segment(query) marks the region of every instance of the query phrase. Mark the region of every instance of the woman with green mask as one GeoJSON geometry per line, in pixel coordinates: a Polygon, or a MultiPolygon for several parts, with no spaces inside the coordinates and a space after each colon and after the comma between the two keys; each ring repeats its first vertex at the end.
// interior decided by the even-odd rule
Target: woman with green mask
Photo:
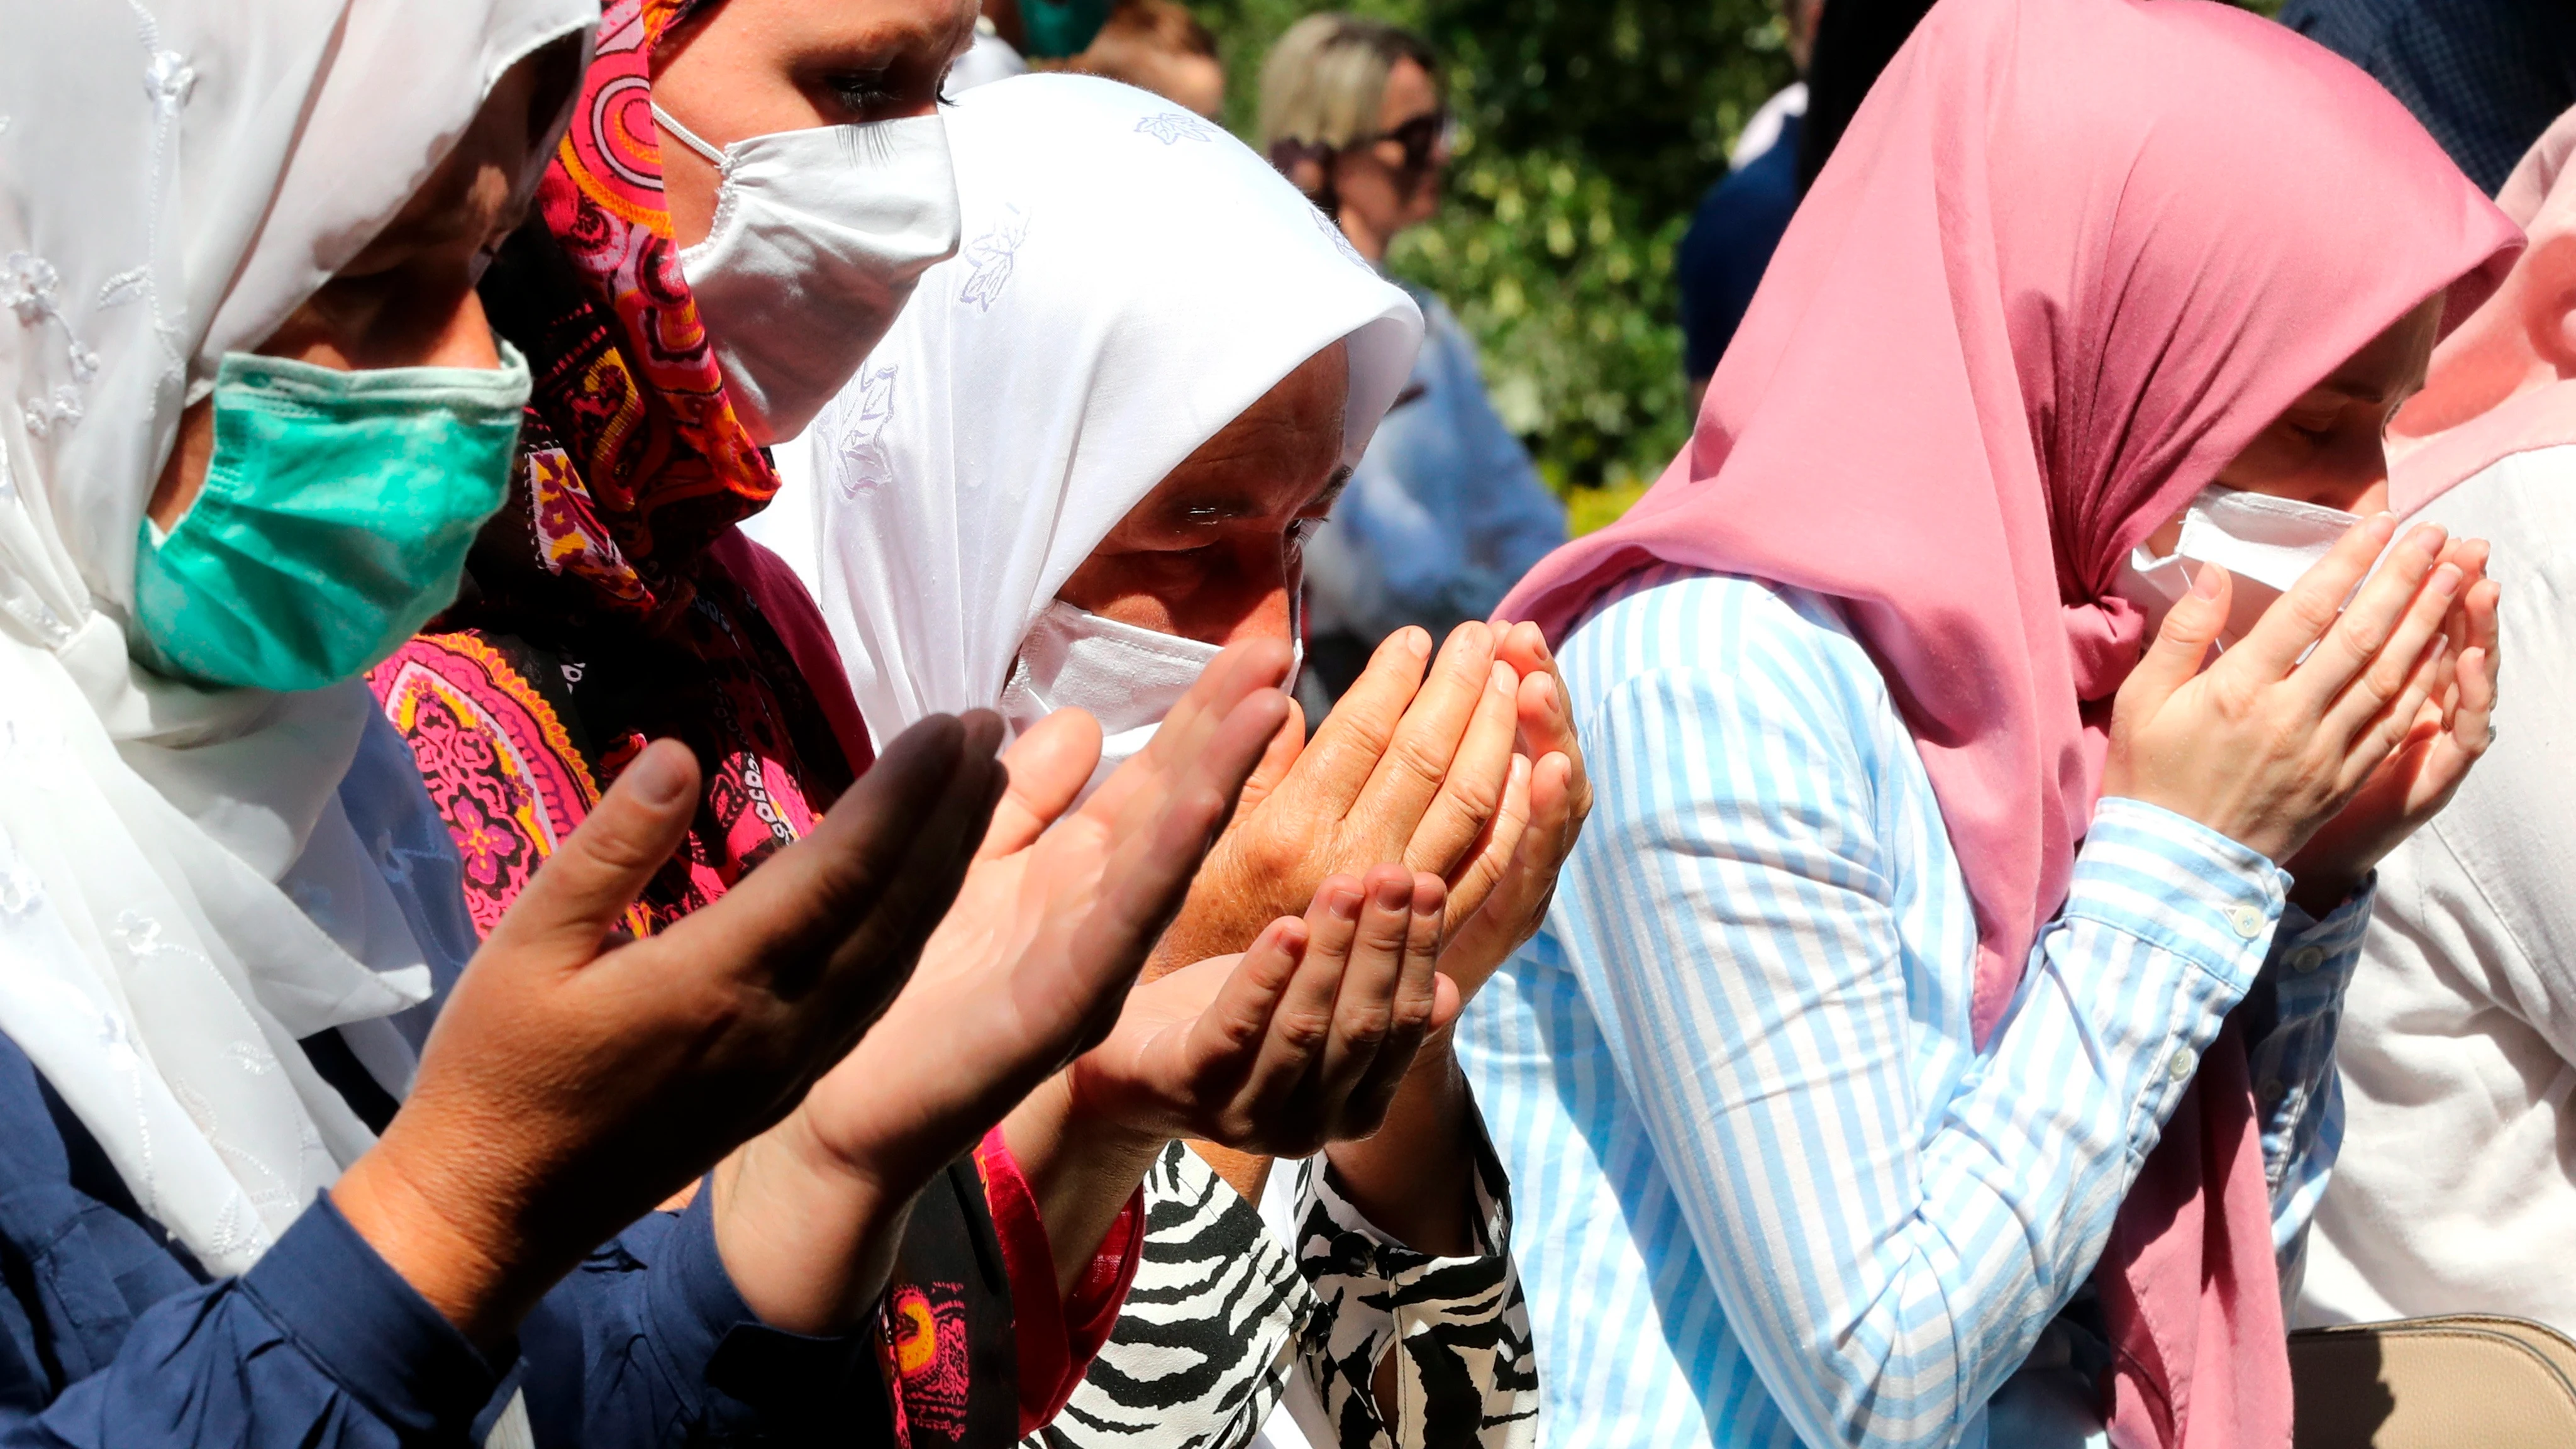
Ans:
{"type": "Polygon", "coordinates": [[[468,538],[501,498],[528,371],[486,325],[473,285],[564,122],[593,15],[583,0],[273,0],[96,7],[0,0],[0,379],[14,405],[0,412],[0,1444],[644,1444],[717,1433],[891,1441],[896,1429],[855,1304],[873,1302],[909,1197],[1076,1044],[1129,980],[1262,746],[1284,719],[1284,650],[1236,652],[1191,695],[1185,728],[1002,876],[968,867],[991,817],[1034,836],[1031,760],[1008,799],[990,717],[925,721],[755,881],[662,936],[628,943],[613,928],[698,811],[698,768],[682,746],[643,746],[451,985],[429,966],[463,926],[416,770],[353,676],[448,600],[468,538]],[[1002,944],[949,939],[933,976],[902,986],[963,877],[987,920],[1044,901],[1043,928],[1002,944]],[[779,1119],[768,1162],[675,1214],[649,1210],[779,1119]],[[789,1273],[720,1245],[795,1235],[820,1246],[789,1273]],[[889,1006],[942,1032],[866,1029],[889,1006]]]}

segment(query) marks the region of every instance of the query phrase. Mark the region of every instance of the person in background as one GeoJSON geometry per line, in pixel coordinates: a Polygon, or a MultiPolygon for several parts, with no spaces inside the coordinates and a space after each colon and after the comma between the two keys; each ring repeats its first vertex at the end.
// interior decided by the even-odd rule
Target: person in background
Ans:
{"type": "Polygon", "coordinates": [[[1112,11],[1112,0],[982,0],[970,47],[957,60],[946,78],[945,93],[954,94],[1029,71],[1031,61],[1062,61],[1082,53],[1093,41],[1112,11]]]}
{"type": "MultiPolygon", "coordinates": [[[[472,929],[489,932],[650,739],[685,742],[704,772],[687,839],[620,923],[638,937],[676,928],[778,859],[869,767],[874,752],[821,618],[797,578],[737,529],[778,487],[763,447],[802,430],[881,336],[923,270],[957,249],[956,191],[937,103],[939,78],[965,42],[971,11],[957,0],[623,0],[607,12],[566,143],[538,181],[534,214],[500,247],[479,288],[494,327],[533,357],[536,380],[505,502],[476,538],[456,603],[369,675],[455,845],[472,929]],[[815,90],[803,81],[818,65],[857,66],[850,84],[815,90]]],[[[892,1385],[906,1434],[918,1444],[1009,1437],[1051,1416],[1114,1318],[1142,1231],[1141,1210],[1092,1233],[1078,1259],[1107,1269],[1058,1286],[1051,1224],[1024,1185],[1023,1161],[998,1140],[960,1144],[909,1218],[883,1314],[903,1369],[892,1385]]],[[[1058,832],[1024,849],[989,844],[995,869],[1026,872],[1081,832],[1058,832]]],[[[793,1258],[796,1237],[773,1234],[758,1250],[793,1258]]],[[[764,1149],[718,1177],[788,1159],[764,1149]]],[[[962,1023],[940,1022],[923,1040],[957,1039],[962,1023]]]]}
{"type": "Polygon", "coordinates": [[[1803,197],[1820,175],[1866,96],[1931,6],[1933,0],[1832,0],[1817,26],[1807,77],[1808,103],[1802,122],[1797,152],[1796,190],[1803,197]]]}
{"type": "Polygon", "coordinates": [[[1223,113],[1226,77],[1213,33],[1176,0],[1118,0],[1090,46],[1057,69],[1104,77],[1153,92],[1212,122],[1223,113]]]}
{"type": "MultiPolygon", "coordinates": [[[[1030,77],[970,95],[948,110],[968,237],[990,239],[936,270],[842,399],[780,463],[789,489],[760,525],[813,577],[871,726],[883,734],[959,700],[998,706],[1020,729],[1050,729],[1068,704],[1094,709],[1116,752],[1157,734],[1172,687],[1229,640],[1289,638],[1301,535],[1321,515],[1409,373],[1419,316],[1408,296],[1344,252],[1302,198],[1249,149],[1160,100],[1088,78],[1030,77]]],[[[1519,1303],[1508,1277],[1509,1201],[1441,1032],[1425,1044],[1377,1133],[1360,1142],[1326,1131],[1261,1146],[1162,1115],[1135,1118],[1087,1064],[1011,1119],[1006,1134],[1107,1136],[1137,1155],[1092,1191],[1070,1175],[1038,1191],[1113,1208],[1147,1172],[1150,1230],[1131,1308],[1045,1442],[1061,1446],[1293,1443],[1300,1423],[1325,1446],[1526,1442],[1532,1405],[1519,1303]],[[1204,1152],[1210,1138],[1291,1161],[1204,1152]]],[[[1405,628],[1310,741],[1292,726],[1166,941],[1172,964],[1241,949],[1278,902],[1389,860],[1457,882],[1440,970],[1466,996],[1526,931],[1582,812],[1569,725],[1542,704],[1555,685],[1519,642],[1470,622],[1433,658],[1430,636],[1405,628]],[[1474,797],[1501,804],[1481,847],[1483,809],[1457,808],[1474,797]]],[[[1181,986],[1198,965],[1140,987],[1137,1000],[1181,986]]]]}
{"type": "Polygon", "coordinates": [[[1799,77],[1763,103],[1746,123],[1729,157],[1729,172],[1701,198],[1675,258],[1675,277],[1679,291],[1690,411],[1695,416],[1711,377],[1796,206],[1798,137],[1808,101],[1806,73],[1825,0],[1784,0],[1781,10],[1787,53],[1799,77]]]}
{"type": "MultiPolygon", "coordinates": [[[[1407,284],[1425,319],[1425,338],[1412,372],[1334,511],[1306,542],[1308,682],[1299,687],[1314,716],[1355,679],[1379,643],[1409,624],[1442,638],[1461,620],[1483,619],[1527,568],[1564,539],[1564,515],[1520,443],[1497,415],[1483,386],[1473,342],[1444,302],[1407,284]]],[[[1451,126],[1433,52],[1422,38],[1383,22],[1321,13],[1301,20],[1283,36],[1263,66],[1259,134],[1270,160],[1331,219],[1363,260],[1381,268],[1395,235],[1436,215],[1451,126]]]]}
{"type": "Polygon", "coordinates": [[[2504,584],[2504,627],[2516,650],[2512,696],[2499,711],[2497,744],[2449,808],[2381,863],[2378,898],[2336,1052],[2347,1116],[2340,1163],[2317,1211],[2299,1319],[2317,1325],[2468,1312],[2515,1314],[2576,1335],[2576,1279],[2536,1267],[2576,1256],[2576,901],[2576,509],[2576,109],[2561,116],[2504,184],[2498,203],[2531,237],[2504,286],[2435,351],[2426,388],[2396,417],[2390,431],[2393,507],[2493,542],[2490,573],[2504,584]]]}
{"type": "Polygon", "coordinates": [[[1898,54],[1799,213],[1714,381],[1690,448],[1626,517],[1544,562],[1499,611],[1555,637],[1599,797],[1544,926],[1461,1018],[1458,1048],[1515,1183],[1547,1434],[1554,1449],[1699,1443],[1910,1448],[2290,1443],[2292,1398],[2281,1293],[2334,1156],[2333,1047],[2341,991],[2356,965],[2378,858],[2439,810],[2487,744],[2498,633],[2481,546],[2420,526],[2391,545],[2380,437],[2441,331],[2494,288],[2521,237],[2387,94],[2330,53],[2225,5],[2095,0],[1941,0],[1898,54]]]}
{"type": "Polygon", "coordinates": [[[2523,155],[2555,117],[2576,102],[2576,8],[2561,0],[2287,0],[2277,20],[2360,66],[2393,93],[2438,140],[2460,168],[2490,194],[2496,193],[2523,155]]]}
{"type": "Polygon", "coordinates": [[[1003,796],[1089,773],[1087,759],[996,761],[997,718],[925,720],[756,880],[663,935],[628,940],[619,919],[700,814],[699,767],[670,739],[643,747],[476,949],[444,833],[415,765],[356,677],[452,595],[475,527],[503,501],[533,369],[486,321],[473,281],[519,215],[573,108],[596,10],[581,1],[156,3],[143,33],[122,13],[13,0],[0,7],[0,104],[19,143],[63,164],[0,169],[0,281],[22,326],[0,359],[14,406],[0,420],[0,1184],[0,1442],[56,1446],[509,1444],[624,1449],[730,1437],[900,1443],[867,1321],[910,1199],[1114,1006],[1266,743],[1287,720],[1284,645],[1237,649],[1174,708],[1161,758],[1132,762],[1094,798],[1121,796],[1118,858],[1073,861],[1102,888],[1051,897],[1070,942],[925,947],[964,877],[986,919],[1014,894],[973,849],[1003,796]],[[764,1127],[780,1148],[669,1213],[651,1210],[764,1127]],[[917,954],[939,970],[906,987],[917,954]]]}

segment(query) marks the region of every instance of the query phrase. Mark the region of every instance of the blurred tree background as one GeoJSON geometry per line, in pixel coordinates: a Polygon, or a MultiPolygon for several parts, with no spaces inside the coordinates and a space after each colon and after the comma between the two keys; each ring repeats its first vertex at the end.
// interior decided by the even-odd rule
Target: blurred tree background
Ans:
{"type": "Polygon", "coordinates": [[[1724,173],[1727,148],[1761,101],[1792,78],[1782,22],[1770,0],[1349,0],[1191,0],[1192,9],[1219,35],[1228,73],[1228,121],[1247,138],[1253,135],[1260,63],[1279,34],[1307,12],[1338,8],[1396,21],[1425,33],[1442,54],[1460,133],[1442,218],[1398,238],[1389,269],[1443,296],[1478,342],[1499,413],[1530,446],[1548,482],[1572,502],[1578,530],[1612,516],[1668,463],[1689,432],[1672,257],[1697,197],[1724,173]]]}

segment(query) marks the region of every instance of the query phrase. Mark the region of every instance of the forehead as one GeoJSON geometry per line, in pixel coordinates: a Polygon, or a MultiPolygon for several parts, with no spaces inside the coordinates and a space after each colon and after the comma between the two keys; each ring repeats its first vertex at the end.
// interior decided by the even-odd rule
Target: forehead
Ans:
{"type": "Polygon", "coordinates": [[[1348,391],[1348,360],[1343,346],[1337,343],[1301,364],[1198,448],[1149,492],[1135,513],[1158,525],[1210,524],[1236,519],[1287,519],[1310,505],[1339,472],[1345,434],[1344,417],[1348,391]]]}

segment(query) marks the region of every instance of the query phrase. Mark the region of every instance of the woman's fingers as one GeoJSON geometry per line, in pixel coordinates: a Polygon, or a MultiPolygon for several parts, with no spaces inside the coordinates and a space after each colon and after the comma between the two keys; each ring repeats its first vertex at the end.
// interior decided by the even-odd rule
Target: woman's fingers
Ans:
{"type": "Polygon", "coordinates": [[[2294,665],[2333,625],[2346,601],[2394,536],[2396,521],[2392,514],[2380,513],[2355,523],[2327,555],[2272,604],[2244,639],[2226,652],[2232,670],[2250,671],[2252,681],[2265,686],[2286,677],[2294,665]]]}
{"type": "MultiPolygon", "coordinates": [[[[1397,973],[1384,1017],[1387,1023],[1384,1038],[1334,1115],[1334,1139],[1365,1136],[1377,1130],[1429,1031],[1442,1023],[1438,968],[1441,952],[1446,891],[1438,877],[1421,871],[1382,894],[1372,872],[1371,906],[1395,913],[1402,932],[1397,973]],[[1400,890],[1406,909],[1397,914],[1392,902],[1400,890]]],[[[1356,960],[1342,990],[1346,1002],[1366,983],[1368,976],[1356,960]]],[[[1359,1025],[1369,1025],[1380,1019],[1372,1002],[1361,1002],[1359,1012],[1345,1014],[1359,1025]]],[[[1447,996],[1453,1020],[1459,998],[1454,989],[1447,996]]],[[[1327,1082],[1331,1080],[1332,1064],[1327,1060],[1327,1082]]],[[[1363,919],[1362,938],[1367,939],[1367,922],[1363,919]]]]}
{"type": "Polygon", "coordinates": [[[1470,869],[1493,848],[1514,767],[1519,675],[1499,659],[1490,666],[1488,687],[1475,705],[1470,720],[1434,798],[1402,849],[1403,860],[1411,867],[1461,882],[1461,909],[1473,911],[1517,843],[1517,828],[1511,829],[1512,840],[1501,843],[1493,871],[1481,880],[1469,880],[1470,869]]]}
{"type": "MultiPolygon", "coordinates": [[[[1260,639],[1229,646],[1218,654],[1164,718],[1146,747],[1110,775],[1084,805],[1082,814],[1102,821],[1117,821],[1142,797],[1149,802],[1136,808],[1149,812],[1160,809],[1152,800],[1173,787],[1200,757],[1206,746],[1246,702],[1266,690],[1274,692],[1285,679],[1292,655],[1284,641],[1260,639]]],[[[1243,777],[1237,775],[1234,786],[1239,791],[1243,777]]]]}
{"type": "Polygon", "coordinates": [[[1339,819],[1358,797],[1422,686],[1433,642],[1427,630],[1406,625],[1380,643],[1360,678],[1341,696],[1292,766],[1287,779],[1301,801],[1309,800],[1329,818],[1339,819]]]}
{"type": "Polygon", "coordinates": [[[2202,564],[2192,576],[2190,591],[2169,610],[2154,639],[2118,691],[2114,717],[2140,721],[2153,718],[2169,699],[2198,673],[2229,618],[2234,584],[2227,570],[2214,564],[2202,564]]]}
{"type": "Polygon", "coordinates": [[[1396,1031],[1396,995],[1404,972],[1415,874],[1400,867],[1382,865],[1372,868],[1362,882],[1362,903],[1333,1011],[1332,1027],[1321,1058],[1320,1084],[1327,1115],[1336,1119],[1396,1031]]]}
{"type": "MultiPolygon", "coordinates": [[[[1345,838],[1346,849],[1367,860],[1384,860],[1402,854],[1449,776],[1470,725],[1492,684],[1492,632],[1485,624],[1470,621],[1453,632],[1373,768],[1351,814],[1360,831],[1345,838]]],[[[1498,797],[1503,775],[1499,760],[1492,768],[1490,790],[1498,797]]]]}
{"type": "Polygon", "coordinates": [[[1247,1111],[1257,1116],[1291,1107],[1306,1108],[1313,1104],[1304,1089],[1314,1080],[1319,1061],[1334,1028],[1336,1003],[1354,947],[1364,903],[1363,884],[1349,875],[1334,875],[1322,882],[1305,917],[1308,939],[1296,973],[1280,998],[1258,1061],[1243,1091],[1247,1111]]]}
{"type": "Polygon", "coordinates": [[[2314,649],[2291,669],[2286,681],[2292,698],[2319,719],[2337,719],[2335,704],[2356,687],[2371,699],[2357,710],[2340,714],[2345,729],[2356,730],[2382,707],[2412,671],[2416,655],[2431,639],[2459,586],[2459,569],[2439,562],[2446,539],[2445,531],[2432,524],[2411,529],[2324,632],[2314,649]],[[2428,590],[2440,591],[2438,600],[2426,600],[2428,590]],[[2424,608],[2429,601],[2438,605],[2428,617],[2424,608]]]}
{"type": "Polygon", "coordinates": [[[1254,1069],[1271,1022],[1303,960],[1311,936],[1304,920],[1283,916],[1270,923],[1241,956],[1208,1007],[1189,1025],[1185,1048],[1185,1081],[1193,1083],[1201,1097],[1213,1099],[1238,1090],[1254,1069]]]}
{"type": "Polygon", "coordinates": [[[1448,928],[1453,929],[1484,909],[1526,846],[1532,813],[1530,796],[1533,770],[1528,758],[1517,753],[1511,756],[1501,802],[1472,852],[1446,883],[1448,928]]]}
{"type": "Polygon", "coordinates": [[[1305,722],[1302,709],[1292,697],[1287,721],[1269,743],[1240,794],[1238,810],[1245,813],[1255,811],[1282,783],[1302,753],[1306,738],[1305,722]]]}
{"type": "Polygon", "coordinates": [[[1011,745],[1000,758],[1010,780],[975,857],[979,861],[1012,854],[1027,847],[1072,804],[1098,763],[1102,734],[1096,721],[1084,709],[1061,709],[1045,717],[1011,745]]]}
{"type": "MultiPolygon", "coordinates": [[[[2418,665],[2439,647],[2441,625],[2451,612],[2464,579],[2456,565],[2442,562],[2411,584],[2412,560],[2402,567],[2396,559],[2383,569],[2312,656],[2295,670],[2289,684],[2312,702],[2328,680],[2344,678],[2340,691],[2325,695],[2322,726],[2329,742],[2360,742],[2359,738],[2423,675],[2418,665]],[[2391,612],[2387,595],[2402,589],[2412,592],[2391,612]],[[2366,649],[2356,670],[2347,656],[2366,649]]],[[[2407,555],[2417,540],[2410,537],[2399,553],[2407,555]]]]}
{"type": "Polygon", "coordinates": [[[683,839],[695,813],[700,773],[688,747],[666,738],[651,744],[627,766],[592,813],[545,862],[493,930],[486,950],[496,958],[510,952],[536,952],[537,958],[576,968],[597,956],[620,917],[683,839]]]}

